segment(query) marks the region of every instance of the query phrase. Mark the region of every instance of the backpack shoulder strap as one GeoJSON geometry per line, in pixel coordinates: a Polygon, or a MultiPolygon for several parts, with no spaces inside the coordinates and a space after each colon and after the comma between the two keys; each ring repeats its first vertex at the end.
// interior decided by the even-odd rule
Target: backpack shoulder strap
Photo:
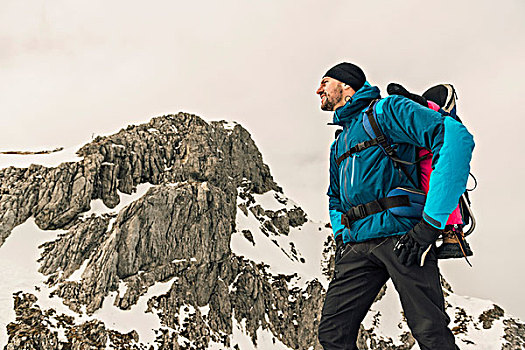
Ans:
{"type": "Polygon", "coordinates": [[[398,167],[414,187],[415,188],[421,188],[414,180],[406,168],[406,165],[413,165],[419,163],[423,158],[419,159],[414,162],[405,161],[398,158],[396,151],[392,145],[391,140],[382,131],[377,122],[377,113],[376,108],[380,105],[382,105],[378,107],[382,107],[383,100],[374,100],[365,113],[363,117],[363,126],[366,132],[372,140],[375,143],[382,149],[383,153],[387,156],[394,162],[394,166],[398,167]]]}
{"type": "Polygon", "coordinates": [[[376,117],[377,117],[376,108],[377,105],[380,100],[375,100],[371,103],[369,107],[366,111],[363,117],[363,126],[366,132],[372,140],[376,140],[377,144],[387,156],[391,157],[395,155],[395,151],[391,145],[388,138],[381,130],[377,122],[376,117]]]}

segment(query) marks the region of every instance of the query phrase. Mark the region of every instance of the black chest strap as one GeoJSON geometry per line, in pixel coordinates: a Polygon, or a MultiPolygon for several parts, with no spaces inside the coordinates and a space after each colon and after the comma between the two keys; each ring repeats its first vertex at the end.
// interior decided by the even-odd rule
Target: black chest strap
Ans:
{"type": "Polygon", "coordinates": [[[378,145],[377,140],[375,139],[373,140],[367,140],[352,147],[346,152],[340,156],[336,159],[336,162],[338,166],[347,158],[351,156],[355,153],[357,153],[361,151],[370,147],[378,145]]]}

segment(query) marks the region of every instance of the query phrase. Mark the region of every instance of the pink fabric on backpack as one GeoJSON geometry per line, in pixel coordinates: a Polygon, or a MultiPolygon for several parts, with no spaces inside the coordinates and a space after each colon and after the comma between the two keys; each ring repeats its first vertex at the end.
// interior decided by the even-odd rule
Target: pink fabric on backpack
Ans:
{"type": "MultiPolygon", "coordinates": [[[[425,159],[420,162],[421,176],[421,187],[424,192],[428,194],[430,177],[432,170],[431,164],[432,162],[432,154],[427,150],[421,147],[418,151],[418,156],[421,157],[425,156],[427,154],[431,154],[430,158],[425,159]]],[[[452,212],[447,221],[446,225],[459,224],[463,224],[460,210],[459,206],[452,212]]]]}
{"type": "Polygon", "coordinates": [[[428,107],[433,110],[436,111],[438,111],[440,109],[439,104],[438,106],[435,102],[428,100],[427,101],[428,107]]]}

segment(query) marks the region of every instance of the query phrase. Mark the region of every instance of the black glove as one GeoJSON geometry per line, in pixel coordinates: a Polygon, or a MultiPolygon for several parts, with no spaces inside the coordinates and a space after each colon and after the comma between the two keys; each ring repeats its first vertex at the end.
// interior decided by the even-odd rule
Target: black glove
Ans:
{"type": "Polygon", "coordinates": [[[419,223],[414,226],[415,227],[401,237],[394,247],[394,252],[402,265],[410,266],[418,262],[419,266],[423,266],[426,256],[437,239],[442,232],[443,231],[431,225],[423,219],[419,223]]]}

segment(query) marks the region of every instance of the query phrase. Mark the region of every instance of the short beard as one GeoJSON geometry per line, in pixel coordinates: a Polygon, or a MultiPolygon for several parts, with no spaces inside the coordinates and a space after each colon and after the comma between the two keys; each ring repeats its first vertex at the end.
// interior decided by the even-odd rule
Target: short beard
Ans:
{"type": "Polygon", "coordinates": [[[334,91],[333,96],[331,96],[327,94],[326,97],[325,102],[321,105],[321,109],[325,111],[334,111],[335,106],[340,103],[343,97],[342,95],[343,91],[342,87],[338,85],[334,91]]]}

